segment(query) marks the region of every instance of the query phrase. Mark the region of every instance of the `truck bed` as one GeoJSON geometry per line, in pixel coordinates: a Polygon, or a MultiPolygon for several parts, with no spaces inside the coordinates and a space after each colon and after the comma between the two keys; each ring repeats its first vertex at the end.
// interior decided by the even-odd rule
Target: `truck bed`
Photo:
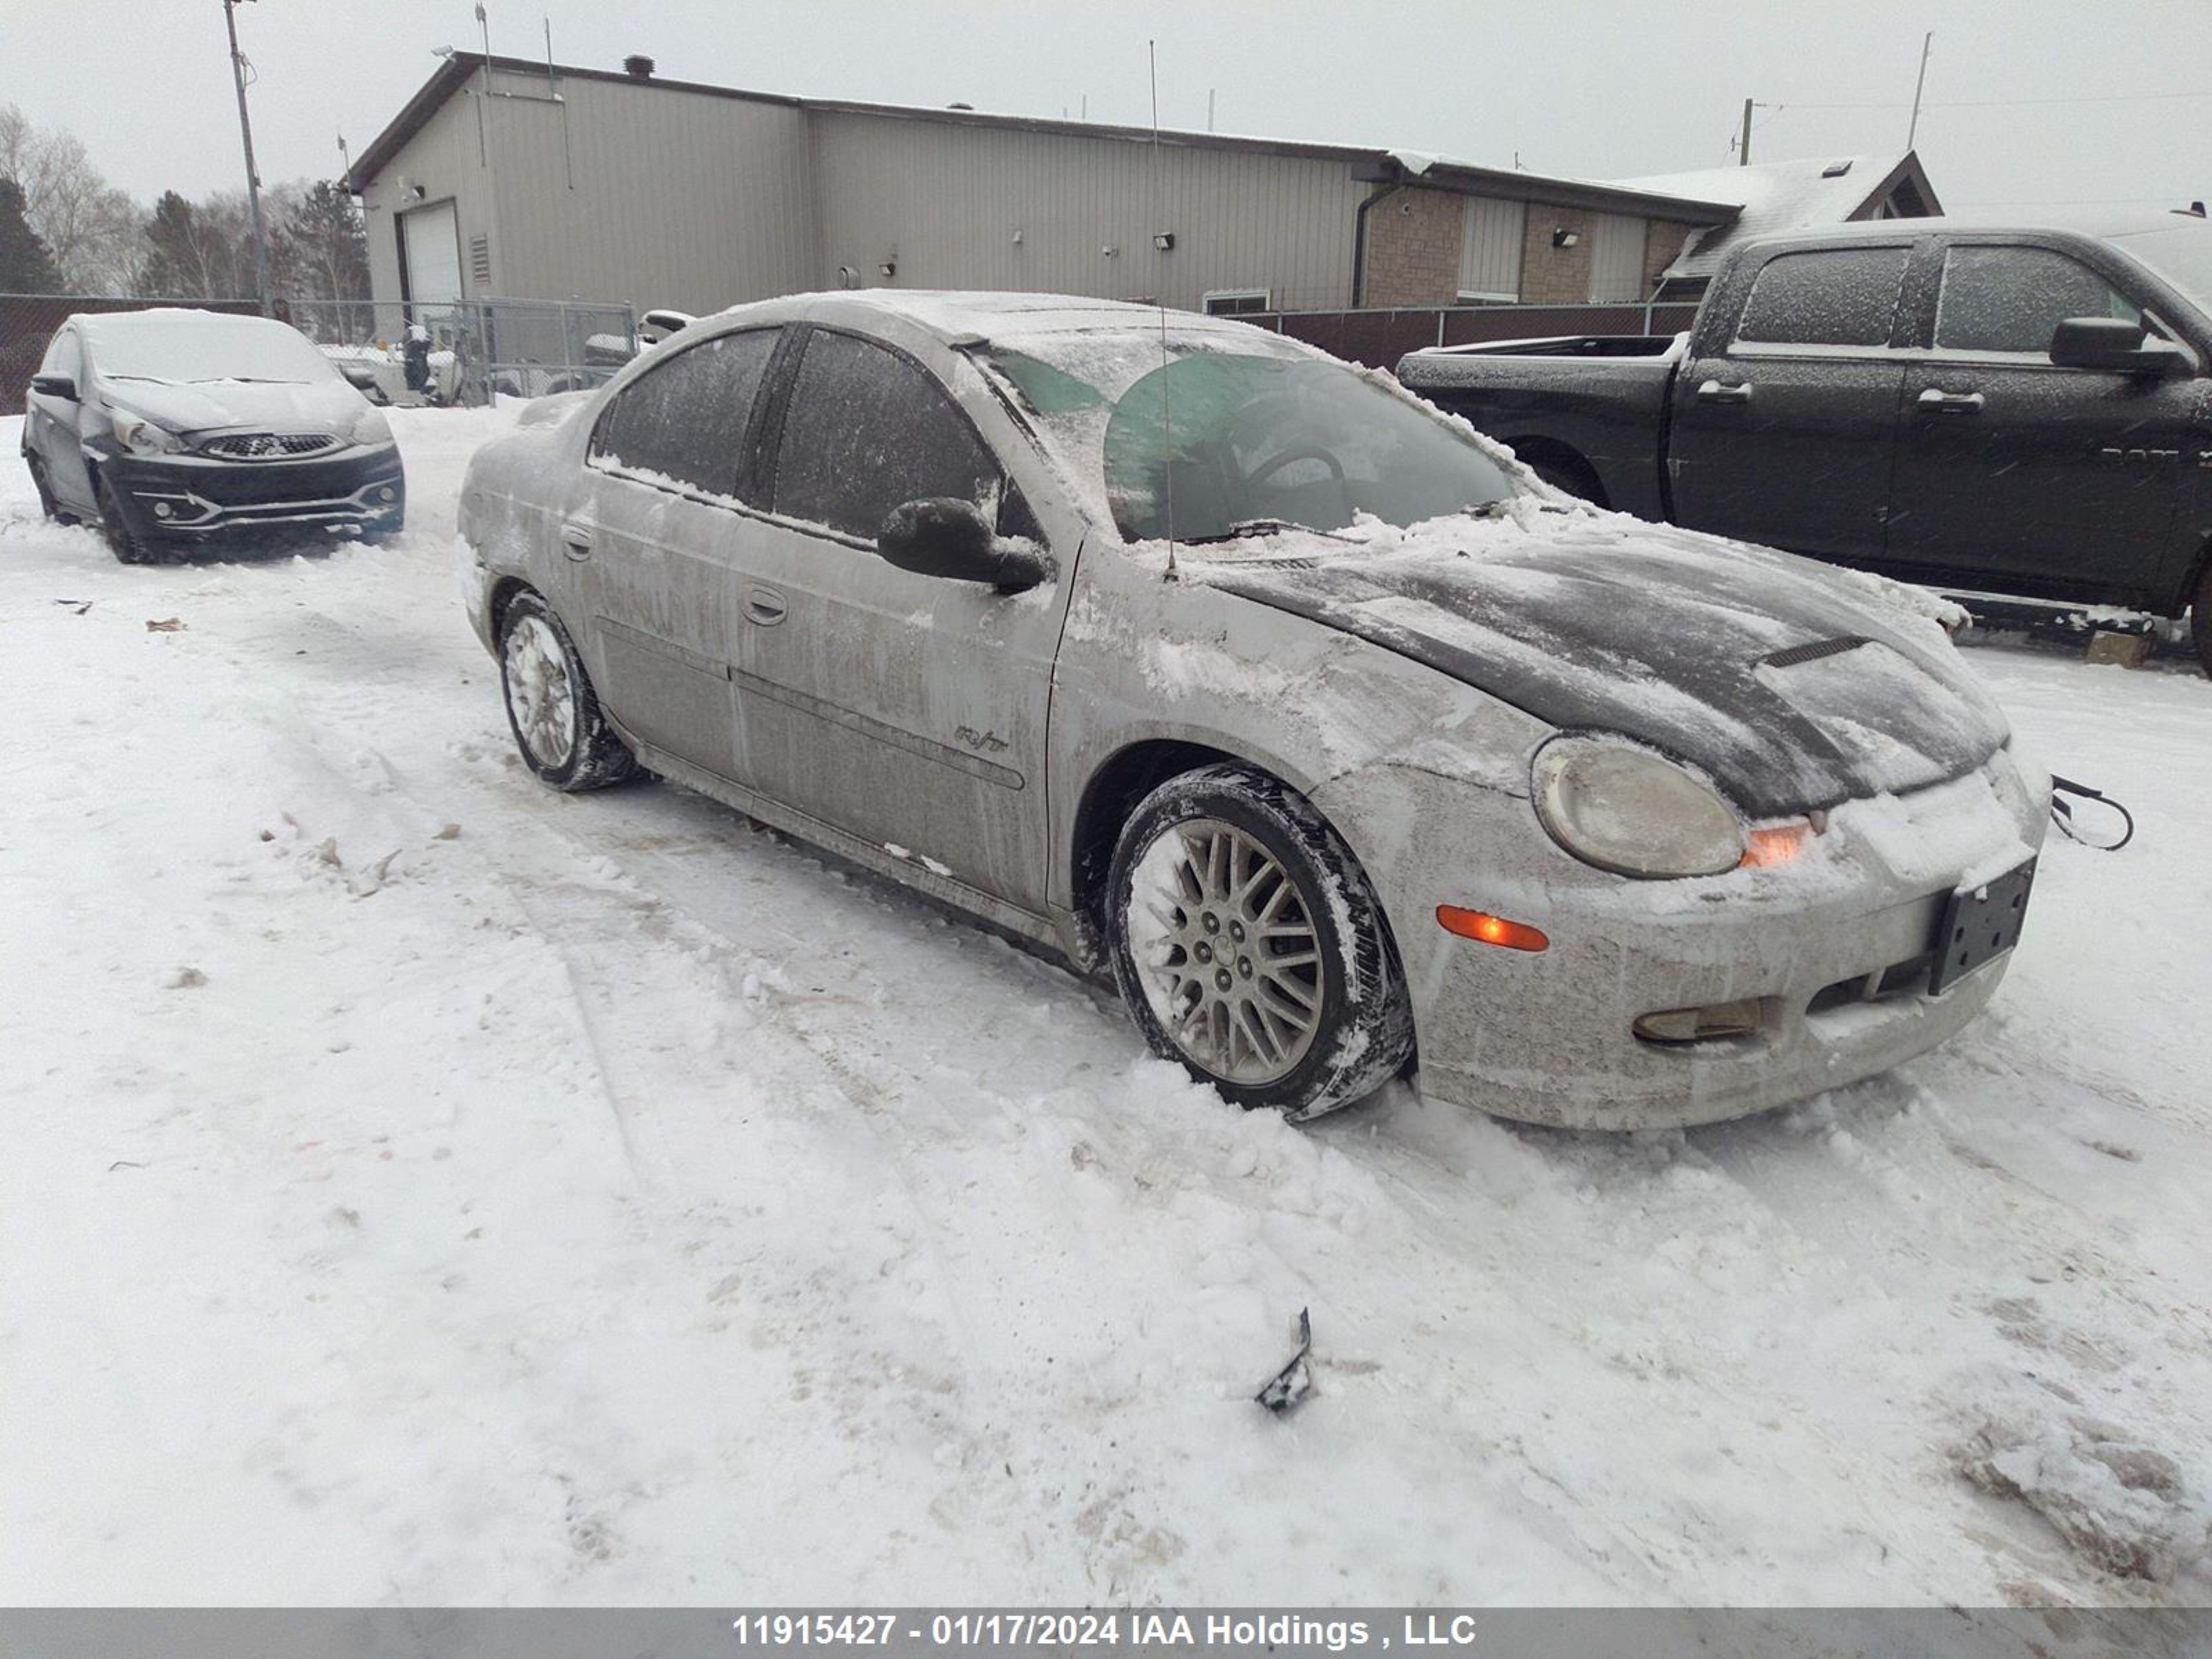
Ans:
{"type": "Polygon", "coordinates": [[[1663,520],[1660,461],[1674,377],[1686,348],[1687,335],[1561,337],[1417,350],[1401,359],[1396,373],[1404,386],[1512,446],[1522,458],[1571,489],[1621,510],[1663,520]],[[1569,453],[1587,477],[1560,477],[1559,459],[1569,453]]]}

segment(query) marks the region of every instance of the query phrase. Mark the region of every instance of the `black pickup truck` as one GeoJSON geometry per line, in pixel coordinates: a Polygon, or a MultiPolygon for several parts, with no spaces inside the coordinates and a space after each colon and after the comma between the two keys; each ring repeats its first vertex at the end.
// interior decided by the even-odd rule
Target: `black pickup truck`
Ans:
{"type": "Polygon", "coordinates": [[[2176,213],[2080,231],[1899,219],[1747,242],[1724,262],[1686,335],[1547,339],[1415,351],[1397,366],[1403,384],[1502,441],[1560,487],[1620,510],[1905,578],[1968,598],[1996,594],[2179,617],[2193,605],[2193,641],[2212,670],[2212,224],[2176,213]]]}

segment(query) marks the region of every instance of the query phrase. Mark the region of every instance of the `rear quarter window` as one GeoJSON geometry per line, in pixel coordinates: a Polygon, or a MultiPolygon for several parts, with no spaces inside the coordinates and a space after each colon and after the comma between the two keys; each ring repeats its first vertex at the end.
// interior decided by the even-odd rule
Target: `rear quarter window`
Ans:
{"type": "Polygon", "coordinates": [[[1881,347],[1888,344],[1910,250],[1903,247],[1823,250],[1781,255],[1767,263],[1757,274],[1737,331],[1737,340],[1749,344],[1881,347]]]}

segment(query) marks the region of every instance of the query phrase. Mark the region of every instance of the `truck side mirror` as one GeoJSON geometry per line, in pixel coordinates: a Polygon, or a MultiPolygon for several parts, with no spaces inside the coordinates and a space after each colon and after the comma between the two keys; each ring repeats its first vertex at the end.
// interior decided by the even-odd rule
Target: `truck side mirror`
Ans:
{"type": "Polygon", "coordinates": [[[2055,366],[2156,375],[2169,374],[2187,363],[2182,353],[2163,340],[2147,342],[2147,332],[2142,322],[2104,317],[2083,317],[2063,319],[2056,326],[2048,353],[2055,366]]]}

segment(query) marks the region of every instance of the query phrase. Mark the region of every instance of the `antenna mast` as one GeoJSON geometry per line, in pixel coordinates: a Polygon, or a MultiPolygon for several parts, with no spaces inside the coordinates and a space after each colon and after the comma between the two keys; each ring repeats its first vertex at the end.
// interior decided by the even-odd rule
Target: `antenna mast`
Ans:
{"type": "MultiPolygon", "coordinates": [[[[1162,481],[1166,517],[1168,557],[1165,580],[1179,581],[1176,547],[1172,493],[1172,422],[1165,373],[1170,362],[1165,302],[1155,295],[1159,322],[1162,379],[1161,386],[1164,439],[1162,450],[1162,481]]],[[[1156,225],[1161,219],[1160,166],[1161,158],[1157,82],[1157,42],[1148,39],[1148,64],[1151,92],[1154,213],[1156,225]]],[[[1159,260],[1154,259],[1156,277],[1159,260]]]]}

